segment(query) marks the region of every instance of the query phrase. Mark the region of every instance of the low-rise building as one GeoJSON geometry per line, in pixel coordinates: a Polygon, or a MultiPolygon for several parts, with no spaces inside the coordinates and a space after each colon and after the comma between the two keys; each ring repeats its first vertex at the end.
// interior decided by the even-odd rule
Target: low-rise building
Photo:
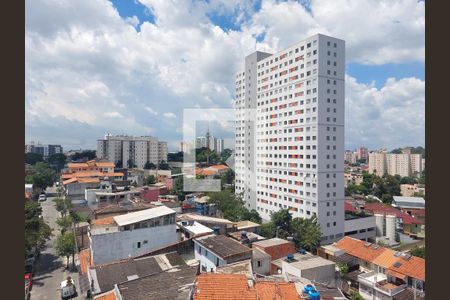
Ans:
{"type": "Polygon", "coordinates": [[[410,197],[414,196],[414,194],[418,194],[425,195],[425,188],[423,185],[415,184],[401,184],[400,187],[402,196],[409,197],[410,197]]]}
{"type": "Polygon", "coordinates": [[[96,223],[90,226],[89,234],[91,253],[95,263],[105,263],[137,256],[163,247],[175,243],[179,240],[179,236],[175,220],[175,211],[165,206],[162,206],[116,216],[101,219],[97,219],[96,223]]]}
{"type": "Polygon", "coordinates": [[[224,235],[230,232],[232,232],[236,231],[236,227],[234,223],[233,222],[226,219],[210,217],[208,216],[201,215],[190,213],[184,213],[186,214],[179,215],[178,218],[180,220],[189,220],[196,221],[214,230],[214,229],[218,230],[218,233],[224,235]]]}
{"type": "Polygon", "coordinates": [[[252,243],[252,248],[258,248],[262,250],[271,256],[272,260],[276,260],[280,258],[285,257],[289,254],[292,254],[296,252],[295,243],[279,238],[273,238],[269,239],[252,243]]]}
{"type": "Polygon", "coordinates": [[[240,231],[252,232],[253,233],[260,234],[260,231],[261,225],[257,223],[246,220],[243,221],[235,222],[237,230],[240,231]]]}
{"type": "Polygon", "coordinates": [[[196,221],[189,220],[178,221],[177,223],[180,233],[183,239],[187,239],[207,235],[213,234],[213,230],[211,228],[207,227],[196,221]]]}
{"type": "Polygon", "coordinates": [[[399,252],[370,243],[347,237],[345,237],[331,246],[340,250],[333,253],[337,256],[336,260],[343,255],[349,255],[354,258],[362,273],[357,276],[357,280],[359,284],[359,293],[366,299],[411,299],[409,298],[402,298],[405,294],[409,294],[411,289],[416,289],[418,299],[424,297],[425,289],[425,260],[405,253],[399,252]]]}
{"type": "Polygon", "coordinates": [[[393,196],[394,200],[393,198],[392,206],[397,207],[401,209],[425,209],[425,199],[421,197],[409,197],[393,196]]]}
{"type": "Polygon", "coordinates": [[[199,260],[202,273],[203,272],[214,272],[217,267],[226,265],[230,263],[251,259],[253,250],[228,237],[221,235],[214,235],[216,234],[196,238],[194,240],[195,258],[199,260]]]}
{"type": "Polygon", "coordinates": [[[293,278],[305,278],[317,282],[324,283],[331,286],[335,286],[335,263],[331,261],[304,251],[301,252],[293,253],[285,257],[272,261],[272,265],[274,265],[276,269],[275,274],[282,274],[286,280],[290,280],[293,278]]]}
{"type": "Polygon", "coordinates": [[[363,175],[358,173],[344,173],[344,186],[347,187],[350,185],[358,185],[362,183],[363,181],[363,175]]]}

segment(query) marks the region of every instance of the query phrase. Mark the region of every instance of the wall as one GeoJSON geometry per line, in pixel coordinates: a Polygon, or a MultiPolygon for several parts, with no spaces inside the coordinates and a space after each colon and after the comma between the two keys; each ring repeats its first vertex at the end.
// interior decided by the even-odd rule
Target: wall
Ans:
{"type": "Polygon", "coordinates": [[[123,231],[104,234],[90,235],[92,253],[95,264],[106,263],[113,261],[127,258],[131,255],[132,257],[152,251],[177,242],[178,240],[178,234],[176,231],[176,224],[169,225],[149,228],[143,228],[130,231],[123,231]],[[135,243],[141,242],[141,246],[141,249],[136,248],[135,243]],[[149,242],[145,246],[142,243],[145,239],[149,242]]]}
{"type": "Polygon", "coordinates": [[[269,247],[263,247],[253,243],[253,247],[256,248],[262,249],[264,251],[272,257],[272,261],[280,258],[285,257],[289,254],[294,254],[296,251],[295,246],[293,243],[289,242],[284,244],[271,246],[269,247]]]}
{"type": "Polygon", "coordinates": [[[224,266],[228,263],[210,251],[206,249],[201,245],[195,241],[194,242],[194,247],[195,259],[199,260],[200,262],[200,270],[201,272],[205,272],[204,267],[206,267],[206,272],[211,272],[211,268],[214,273],[216,269],[216,262],[217,258],[219,258],[219,262],[218,266],[224,266]],[[201,255],[200,253],[201,250],[201,255]]]}
{"type": "Polygon", "coordinates": [[[322,283],[330,283],[334,282],[335,276],[335,265],[327,265],[319,266],[308,269],[301,270],[296,268],[295,264],[291,264],[287,262],[283,261],[282,264],[282,273],[285,277],[287,273],[299,277],[308,279],[312,281],[316,281],[322,283]]]}
{"type": "Polygon", "coordinates": [[[269,275],[271,270],[271,261],[270,257],[266,257],[268,258],[263,258],[256,260],[257,259],[253,260],[252,258],[252,268],[254,273],[265,275],[269,275]],[[258,267],[258,260],[260,263],[260,267],[258,267]]]}
{"type": "Polygon", "coordinates": [[[354,231],[358,231],[356,232],[358,233],[349,235],[350,236],[357,239],[362,239],[375,238],[376,234],[376,230],[368,231],[367,229],[376,227],[375,220],[375,216],[369,216],[371,217],[366,217],[349,220],[345,220],[345,231],[346,233],[354,231]],[[361,230],[365,230],[365,232],[361,232],[361,230]]]}

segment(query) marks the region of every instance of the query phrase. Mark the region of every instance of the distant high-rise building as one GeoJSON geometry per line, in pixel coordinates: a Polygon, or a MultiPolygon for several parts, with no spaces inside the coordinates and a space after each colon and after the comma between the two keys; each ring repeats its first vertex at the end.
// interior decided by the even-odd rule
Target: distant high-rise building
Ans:
{"type": "Polygon", "coordinates": [[[220,153],[224,150],[224,141],[223,139],[219,139],[211,135],[208,130],[206,134],[206,136],[197,137],[196,140],[196,147],[197,149],[204,148],[208,148],[213,151],[220,153]]]}
{"type": "Polygon", "coordinates": [[[316,216],[322,232],[321,244],[331,243],[343,237],[345,217],[344,210],[344,147],[345,41],[324,35],[317,34],[275,54],[266,53],[257,51],[245,57],[245,68],[235,76],[236,89],[236,132],[235,149],[236,193],[242,196],[247,208],[257,210],[264,220],[269,220],[272,213],[287,208],[293,217],[308,218],[316,216]]]}
{"type": "Polygon", "coordinates": [[[224,139],[222,139],[218,138],[217,140],[216,138],[216,144],[215,148],[217,153],[220,153],[224,151],[224,139]]]}
{"type": "Polygon", "coordinates": [[[63,149],[61,145],[49,145],[51,144],[46,145],[38,144],[40,143],[35,144],[34,142],[30,142],[30,144],[25,145],[25,153],[33,153],[40,154],[45,158],[47,158],[52,155],[56,154],[63,153],[63,149]]]}
{"type": "Polygon", "coordinates": [[[159,141],[158,138],[148,136],[138,137],[122,135],[115,135],[107,134],[103,139],[97,140],[97,157],[103,159],[113,162],[117,164],[121,160],[123,167],[132,167],[143,168],[147,162],[152,163],[156,165],[162,161],[167,161],[168,150],[166,142],[159,141]]]}
{"type": "Polygon", "coordinates": [[[352,151],[345,151],[344,158],[345,161],[351,164],[355,164],[357,161],[357,153],[356,153],[352,151]]]}
{"type": "Polygon", "coordinates": [[[357,159],[360,160],[365,160],[367,162],[369,159],[369,153],[368,148],[364,147],[359,147],[357,150],[357,159]]]}
{"type": "Polygon", "coordinates": [[[190,143],[186,142],[180,142],[180,151],[186,153],[190,153],[192,151],[193,147],[194,146],[190,143]]]}
{"type": "Polygon", "coordinates": [[[375,173],[379,176],[382,176],[386,174],[393,175],[399,175],[403,177],[413,176],[414,174],[422,172],[422,159],[421,154],[411,154],[411,149],[405,147],[400,154],[387,153],[386,151],[382,151],[374,152],[369,154],[369,173],[375,173]]]}

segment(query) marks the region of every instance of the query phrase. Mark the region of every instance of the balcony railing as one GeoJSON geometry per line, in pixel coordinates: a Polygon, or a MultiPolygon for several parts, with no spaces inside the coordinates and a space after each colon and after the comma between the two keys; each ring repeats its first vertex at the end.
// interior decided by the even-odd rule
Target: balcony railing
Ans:
{"type": "Polygon", "coordinates": [[[407,287],[407,284],[403,284],[388,282],[385,274],[379,273],[375,271],[370,272],[358,275],[358,281],[366,286],[374,288],[382,293],[386,295],[391,296],[395,295],[407,287]]]}

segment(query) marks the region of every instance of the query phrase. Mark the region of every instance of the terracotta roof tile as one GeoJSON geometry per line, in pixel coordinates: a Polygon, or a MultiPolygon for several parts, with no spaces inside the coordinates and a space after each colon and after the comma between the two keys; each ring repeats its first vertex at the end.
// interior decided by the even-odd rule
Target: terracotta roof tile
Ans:
{"type": "Polygon", "coordinates": [[[369,246],[365,246],[366,242],[359,240],[347,236],[342,239],[336,243],[336,247],[345,251],[351,255],[359,258],[366,261],[372,262],[373,260],[384,252],[384,248],[378,246],[378,248],[374,250],[374,245],[369,246]]]}
{"type": "Polygon", "coordinates": [[[79,257],[81,273],[83,274],[86,274],[89,267],[92,266],[91,263],[91,253],[89,248],[81,251],[80,250],[79,257]]]}
{"type": "Polygon", "coordinates": [[[92,220],[91,223],[93,225],[111,225],[115,223],[115,222],[113,216],[102,218],[92,220]]]}
{"type": "Polygon", "coordinates": [[[246,276],[242,274],[223,274],[207,273],[197,276],[195,292],[194,293],[194,300],[201,300],[205,299],[212,300],[216,299],[225,300],[257,300],[257,295],[255,287],[249,287],[246,276]]]}
{"type": "Polygon", "coordinates": [[[93,299],[94,300],[114,300],[118,299],[115,294],[114,290],[95,296],[93,299]]]}
{"type": "Polygon", "coordinates": [[[399,259],[393,255],[397,252],[395,251],[390,249],[386,249],[386,247],[383,252],[384,253],[382,253],[372,261],[375,264],[384,268],[389,268],[399,259]]]}
{"type": "Polygon", "coordinates": [[[277,282],[256,282],[255,287],[257,292],[258,300],[284,300],[297,299],[301,299],[297,292],[296,288],[294,283],[277,282]]]}
{"type": "Polygon", "coordinates": [[[407,275],[408,277],[412,277],[420,280],[425,281],[425,259],[419,257],[413,256],[411,258],[407,260],[403,258],[398,258],[398,262],[401,263],[399,267],[392,266],[388,269],[405,275],[407,275]]]}
{"type": "Polygon", "coordinates": [[[380,203],[365,203],[364,208],[364,210],[368,210],[374,212],[372,213],[391,214],[396,215],[397,218],[401,218],[404,224],[422,224],[423,222],[410,216],[410,215],[391,206],[380,203]]]}

